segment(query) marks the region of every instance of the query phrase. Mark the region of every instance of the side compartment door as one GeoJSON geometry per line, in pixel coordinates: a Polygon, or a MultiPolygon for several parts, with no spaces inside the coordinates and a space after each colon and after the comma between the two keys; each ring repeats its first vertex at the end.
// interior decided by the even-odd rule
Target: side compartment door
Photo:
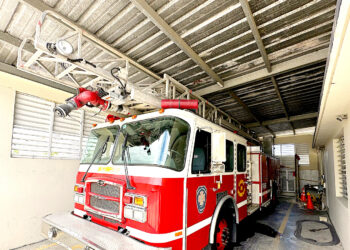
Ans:
{"type": "Polygon", "coordinates": [[[239,222],[247,216],[247,192],[248,194],[247,187],[247,168],[246,164],[247,156],[246,146],[238,143],[236,147],[236,171],[236,201],[239,212],[239,222]]]}
{"type": "Polygon", "coordinates": [[[262,190],[261,194],[262,198],[262,204],[266,203],[270,198],[270,193],[268,193],[272,190],[270,189],[269,174],[269,158],[265,155],[263,153],[262,157],[261,161],[262,161],[261,180],[262,190]]]}

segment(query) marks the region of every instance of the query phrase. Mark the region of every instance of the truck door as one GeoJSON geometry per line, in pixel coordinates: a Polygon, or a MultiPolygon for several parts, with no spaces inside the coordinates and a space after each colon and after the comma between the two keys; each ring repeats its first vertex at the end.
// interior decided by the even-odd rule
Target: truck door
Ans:
{"type": "Polygon", "coordinates": [[[237,149],[236,153],[237,157],[236,174],[236,201],[239,212],[239,222],[247,216],[247,174],[246,169],[247,171],[246,160],[246,146],[245,146],[241,144],[237,144],[237,149]]]}
{"type": "MultiPolygon", "coordinates": [[[[202,130],[197,130],[193,150],[192,163],[189,170],[187,181],[187,233],[187,249],[203,249],[209,244],[209,237],[210,225],[212,217],[218,201],[224,196],[230,193],[233,190],[232,173],[233,168],[227,165],[227,173],[217,174],[212,173],[210,168],[212,155],[212,133],[202,130]],[[204,240],[197,240],[199,239],[206,239],[204,240]]],[[[233,155],[230,156],[233,160],[233,155]]]]}
{"type": "Polygon", "coordinates": [[[189,170],[187,181],[187,229],[187,249],[202,249],[209,243],[204,240],[202,241],[198,241],[199,238],[208,239],[211,217],[216,205],[216,195],[214,187],[215,183],[215,178],[211,173],[210,169],[211,157],[211,133],[203,130],[197,130],[193,150],[192,163],[189,170]]]}

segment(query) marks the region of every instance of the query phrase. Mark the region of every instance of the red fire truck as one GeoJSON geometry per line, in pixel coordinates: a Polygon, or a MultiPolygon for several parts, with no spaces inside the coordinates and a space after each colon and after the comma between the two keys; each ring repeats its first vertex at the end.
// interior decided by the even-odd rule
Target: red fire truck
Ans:
{"type": "Polygon", "coordinates": [[[190,111],[175,109],[169,109],[99,124],[93,129],[87,143],[76,178],[73,213],[52,214],[45,217],[42,230],[51,240],[69,248],[84,247],[90,249],[226,249],[236,240],[238,224],[253,212],[269,205],[275,198],[277,190],[279,161],[247,146],[247,140],[240,136],[196,115],[190,111]]]}

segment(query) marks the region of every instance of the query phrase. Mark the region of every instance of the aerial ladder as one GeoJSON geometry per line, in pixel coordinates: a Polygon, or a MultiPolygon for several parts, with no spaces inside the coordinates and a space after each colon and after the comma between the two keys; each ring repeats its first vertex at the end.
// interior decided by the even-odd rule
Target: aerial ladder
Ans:
{"type": "Polygon", "coordinates": [[[195,93],[175,79],[166,74],[161,77],[85,30],[79,27],[66,18],[52,11],[44,11],[36,25],[36,31],[34,37],[30,37],[23,40],[18,50],[17,68],[22,70],[62,84],[77,89],[77,95],[67,100],[65,104],[58,105],[55,110],[58,115],[65,117],[73,110],[84,106],[97,107],[111,114],[118,116],[128,116],[152,111],[167,107],[183,106],[188,109],[193,109],[200,116],[243,136],[255,144],[259,143],[255,134],[230,115],[195,93]],[[138,75],[147,77],[147,81],[133,83],[131,79],[138,75]],[[34,48],[34,53],[30,53],[25,49],[30,43],[34,48]],[[60,32],[52,32],[55,28],[60,32]]]}

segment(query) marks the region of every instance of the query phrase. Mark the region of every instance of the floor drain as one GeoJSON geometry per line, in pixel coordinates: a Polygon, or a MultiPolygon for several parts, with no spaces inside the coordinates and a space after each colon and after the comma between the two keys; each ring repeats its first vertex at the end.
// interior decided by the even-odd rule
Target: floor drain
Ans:
{"type": "Polygon", "coordinates": [[[316,245],[321,246],[329,246],[338,244],[340,242],[335,230],[333,226],[332,225],[322,221],[306,220],[301,220],[296,222],[297,227],[295,232],[295,236],[299,239],[305,242],[316,245]]]}

